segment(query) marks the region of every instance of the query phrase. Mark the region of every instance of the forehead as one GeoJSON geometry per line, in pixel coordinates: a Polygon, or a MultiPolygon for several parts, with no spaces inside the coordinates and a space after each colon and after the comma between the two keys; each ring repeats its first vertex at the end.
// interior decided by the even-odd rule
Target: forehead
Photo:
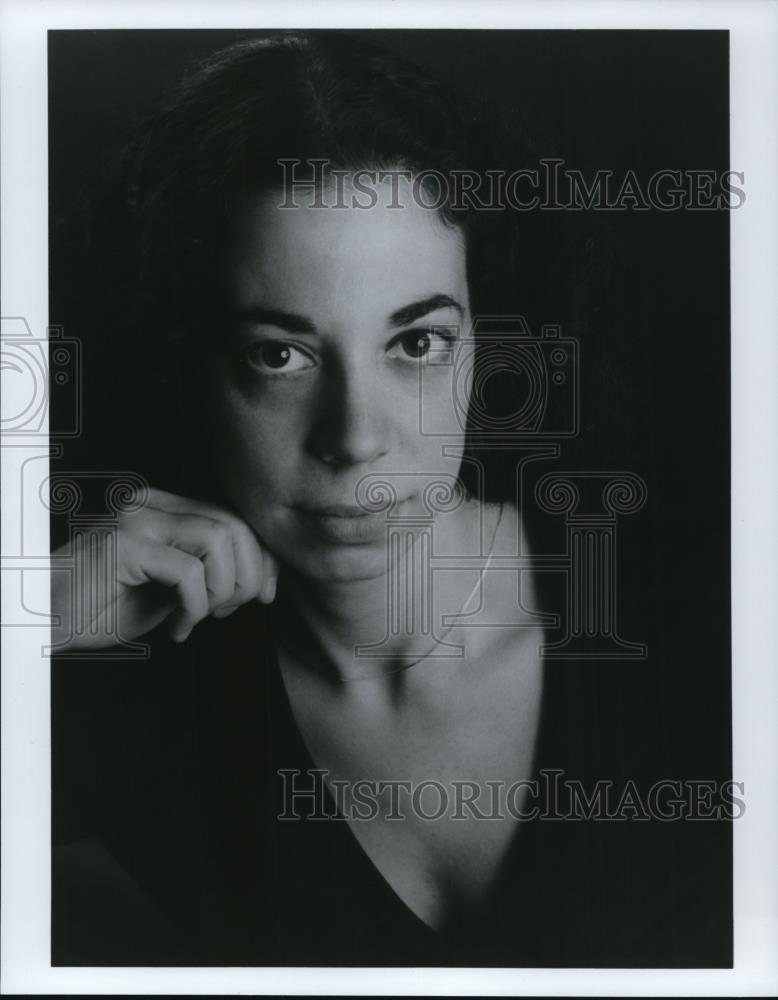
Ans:
{"type": "Polygon", "coordinates": [[[467,297],[464,236],[459,229],[447,225],[436,212],[415,203],[407,189],[393,199],[388,190],[382,190],[378,204],[368,209],[354,206],[317,208],[304,204],[294,208],[281,208],[281,192],[244,197],[235,213],[233,233],[225,258],[227,286],[239,305],[261,304],[316,314],[328,314],[332,319],[353,312],[387,315],[404,304],[435,294],[450,294],[464,303],[467,297]]]}

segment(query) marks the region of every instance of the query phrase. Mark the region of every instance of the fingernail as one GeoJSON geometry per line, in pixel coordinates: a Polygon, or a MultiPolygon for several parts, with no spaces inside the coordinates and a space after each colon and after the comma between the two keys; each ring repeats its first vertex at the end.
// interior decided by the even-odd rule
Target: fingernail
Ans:
{"type": "Polygon", "coordinates": [[[263,592],[263,601],[269,605],[275,599],[277,588],[277,577],[270,577],[266,583],[263,592]]]}
{"type": "Polygon", "coordinates": [[[224,606],[218,609],[213,612],[213,617],[219,618],[223,618],[228,616],[238,609],[239,605],[234,605],[230,606],[224,606]]]}

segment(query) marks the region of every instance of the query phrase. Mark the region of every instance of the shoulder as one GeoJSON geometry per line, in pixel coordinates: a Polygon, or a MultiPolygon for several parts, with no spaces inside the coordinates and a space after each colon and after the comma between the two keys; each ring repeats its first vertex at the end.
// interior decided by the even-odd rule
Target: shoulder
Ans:
{"type": "Polygon", "coordinates": [[[493,718],[515,715],[518,710],[526,719],[537,713],[542,685],[541,647],[544,640],[544,632],[538,616],[534,613],[534,584],[526,563],[526,541],[520,513],[515,505],[508,503],[482,503],[479,507],[481,534],[480,562],[481,570],[464,614],[460,614],[453,638],[465,648],[466,682],[476,686],[481,705],[488,704],[493,718]]]}
{"type": "Polygon", "coordinates": [[[480,553],[485,556],[492,555],[496,558],[506,558],[515,557],[517,567],[519,558],[529,554],[529,533],[523,517],[517,505],[511,501],[498,502],[473,499],[469,502],[472,512],[470,519],[471,531],[480,533],[480,553]]]}
{"type": "Polygon", "coordinates": [[[480,504],[481,544],[481,555],[484,560],[478,586],[480,614],[471,620],[489,626],[483,634],[502,646],[510,646],[541,624],[542,620],[538,607],[536,574],[533,570],[531,548],[522,516],[515,503],[480,504]]]}

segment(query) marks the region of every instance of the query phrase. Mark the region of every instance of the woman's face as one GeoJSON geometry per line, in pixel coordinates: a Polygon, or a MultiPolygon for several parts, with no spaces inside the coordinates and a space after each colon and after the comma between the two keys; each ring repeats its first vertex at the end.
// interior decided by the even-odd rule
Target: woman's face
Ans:
{"type": "Polygon", "coordinates": [[[277,208],[282,197],[267,194],[244,200],[224,262],[227,315],[206,374],[211,455],[224,493],[262,540],[284,562],[308,578],[321,581],[367,579],[386,571],[385,513],[365,515],[357,497],[357,486],[367,476],[391,483],[398,499],[394,515],[423,513],[422,492],[433,481],[458,474],[464,443],[461,414],[469,399],[470,384],[459,385],[456,408],[452,397],[455,362],[468,347],[450,342],[469,333],[470,320],[463,235],[444,224],[437,213],[414,204],[408,184],[401,183],[398,209],[387,186],[375,208],[277,208]],[[435,434],[422,434],[422,426],[435,428],[435,434]]]}

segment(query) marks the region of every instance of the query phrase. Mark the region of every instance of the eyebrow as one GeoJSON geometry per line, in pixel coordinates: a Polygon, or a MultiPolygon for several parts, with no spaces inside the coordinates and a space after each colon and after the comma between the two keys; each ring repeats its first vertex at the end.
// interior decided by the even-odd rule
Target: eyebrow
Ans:
{"type": "Polygon", "coordinates": [[[236,322],[247,322],[257,325],[267,325],[274,326],[292,333],[316,333],[315,324],[309,319],[301,315],[262,306],[254,306],[238,310],[234,318],[236,322]]]}
{"type": "MultiPolygon", "coordinates": [[[[304,334],[317,333],[316,326],[311,319],[302,315],[262,306],[252,306],[238,311],[234,317],[236,322],[247,322],[259,325],[268,325],[277,327],[291,333],[304,334]]],[[[406,326],[432,312],[445,308],[454,308],[463,319],[465,310],[459,302],[448,294],[436,294],[406,305],[392,313],[389,318],[389,323],[393,328],[406,326]]]]}
{"type": "Polygon", "coordinates": [[[401,308],[389,316],[390,325],[397,327],[405,326],[430,313],[445,308],[453,308],[459,313],[460,318],[464,318],[464,307],[450,295],[438,294],[417,301],[401,308]]]}

